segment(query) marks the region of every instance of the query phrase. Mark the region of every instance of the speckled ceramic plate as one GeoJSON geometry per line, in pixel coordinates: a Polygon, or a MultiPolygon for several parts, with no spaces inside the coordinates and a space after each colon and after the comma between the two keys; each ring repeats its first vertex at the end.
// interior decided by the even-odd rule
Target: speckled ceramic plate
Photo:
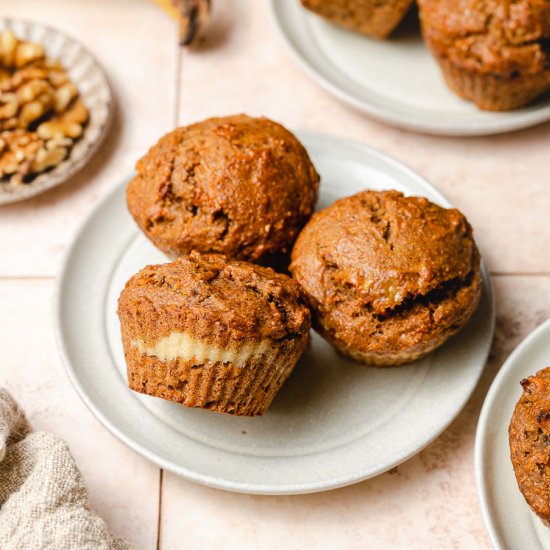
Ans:
{"type": "Polygon", "coordinates": [[[550,365],[550,319],[534,331],[520,344],[501,368],[488,393],[483,406],[477,429],[475,451],[476,474],[479,496],[485,523],[494,547],[500,550],[550,550],[550,531],[530,509],[519,491],[510,458],[508,438],[508,428],[514,408],[522,393],[520,380],[534,374],[539,370],[550,365]]]}
{"type": "MultiPolygon", "coordinates": [[[[60,282],[57,309],[58,339],[70,378],[85,402],[102,423],[130,447],[162,467],[194,481],[222,489],[261,494],[287,494],[313,492],[346,485],[377,475],[409,458],[438,436],[461,410],[475,386],[486,361],[493,333],[493,311],[489,279],[485,270],[482,303],[466,329],[421,362],[393,369],[367,368],[337,355],[326,342],[314,334],[312,344],[264,417],[240,418],[191,408],[135,393],[128,389],[116,309],[118,296],[127,279],[146,264],[168,261],[140,232],[125,208],[124,182],[102,201],[84,223],[67,256],[60,282]]],[[[299,134],[322,178],[319,208],[325,207],[338,198],[366,188],[401,190],[408,194],[423,195],[445,206],[448,202],[422,178],[392,159],[361,145],[319,135],[299,134]]]]}
{"type": "Polygon", "coordinates": [[[67,71],[71,79],[80,91],[81,96],[89,111],[90,118],[83,134],[71,150],[69,157],[52,170],[39,175],[28,184],[14,185],[0,181],[0,204],[11,203],[29,198],[66,181],[84,166],[98,148],[108,129],[112,111],[112,94],[106,77],[99,65],[88,51],[76,41],[56,30],[38,23],[5,18],[0,20],[0,31],[10,27],[18,38],[38,42],[44,46],[48,57],[59,59],[67,71]]]}
{"type": "Polygon", "coordinates": [[[452,93],[444,83],[437,65],[421,40],[417,19],[410,16],[389,40],[370,39],[341,28],[302,8],[299,0],[269,0],[274,21],[293,57],[308,75],[337,97],[374,118],[391,125],[432,134],[461,136],[495,134],[528,127],[550,119],[550,97],[527,108],[505,113],[484,112],[452,93]]]}

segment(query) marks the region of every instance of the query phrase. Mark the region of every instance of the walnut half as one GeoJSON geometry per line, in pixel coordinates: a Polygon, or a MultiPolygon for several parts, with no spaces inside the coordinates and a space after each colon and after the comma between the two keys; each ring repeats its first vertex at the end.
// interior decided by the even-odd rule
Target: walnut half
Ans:
{"type": "Polygon", "coordinates": [[[39,173],[55,166],[67,158],[75,140],[81,136],[89,117],[88,110],[80,97],[78,89],[70,80],[65,70],[59,61],[47,58],[42,45],[20,40],[9,29],[0,32],[0,136],[0,178],[15,184],[26,182],[39,173]]]}

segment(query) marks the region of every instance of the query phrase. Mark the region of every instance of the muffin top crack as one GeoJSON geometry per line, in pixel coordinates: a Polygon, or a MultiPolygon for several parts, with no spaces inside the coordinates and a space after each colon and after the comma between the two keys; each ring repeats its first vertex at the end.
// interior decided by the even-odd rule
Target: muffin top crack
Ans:
{"type": "Polygon", "coordinates": [[[469,223],[458,210],[443,208],[421,197],[406,197],[398,191],[367,191],[337,201],[327,208],[315,214],[301,233],[293,249],[290,269],[294,278],[302,285],[312,305],[314,327],[340,351],[365,363],[383,366],[409,362],[430,352],[463,327],[478,306],[481,293],[480,258],[469,223]]]}
{"type": "Polygon", "coordinates": [[[237,115],[232,117],[215,118],[177,129],[164,136],[137,164],[137,174],[127,187],[127,200],[129,211],[145,234],[157,247],[172,257],[195,251],[221,253],[237,259],[267,263],[271,256],[288,251],[300,230],[314,211],[319,187],[319,177],[305,149],[293,134],[280,125],[267,119],[237,115]]]}
{"type": "MultiPolygon", "coordinates": [[[[475,266],[474,242],[471,237],[471,227],[459,211],[452,209],[444,209],[421,197],[406,197],[398,191],[376,192],[367,191],[337,201],[329,208],[314,215],[314,223],[305,227],[296,249],[296,254],[313,233],[331,235],[326,240],[313,238],[310,242],[315,258],[310,271],[317,271],[321,275],[311,280],[310,294],[319,302],[323,302],[348,284],[356,288],[360,302],[370,305],[376,314],[383,315],[412,300],[426,295],[448,281],[456,281],[458,286],[466,281],[475,266]]],[[[301,263],[294,263],[294,269],[309,269],[301,263]]]]}
{"type": "Polygon", "coordinates": [[[155,337],[165,336],[167,326],[184,326],[189,323],[198,323],[202,325],[226,329],[247,338],[283,340],[295,335],[302,335],[308,332],[311,318],[306,299],[299,285],[287,276],[280,274],[269,268],[234,260],[229,260],[222,255],[192,253],[187,256],[180,257],[174,263],[147,266],[129,280],[121,296],[119,308],[139,310],[146,316],[160,319],[158,326],[152,328],[155,337]],[[127,308],[131,302],[141,304],[141,308],[127,308]],[[154,300],[149,299],[154,293],[154,300]]]}

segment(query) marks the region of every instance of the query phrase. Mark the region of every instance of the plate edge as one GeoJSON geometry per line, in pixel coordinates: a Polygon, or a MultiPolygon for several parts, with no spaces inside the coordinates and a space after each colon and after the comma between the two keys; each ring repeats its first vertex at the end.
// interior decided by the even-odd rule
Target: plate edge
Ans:
{"type": "Polygon", "coordinates": [[[483,465],[483,459],[486,447],[487,431],[486,425],[492,404],[501,389],[503,382],[517,359],[538,335],[550,327],[550,318],[540,324],[524,337],[507,358],[494,378],[484,399],[476,429],[474,445],[474,465],[478,499],[480,506],[485,527],[493,546],[501,550],[507,550],[494,525],[493,516],[489,507],[487,495],[485,469],[483,465]]]}

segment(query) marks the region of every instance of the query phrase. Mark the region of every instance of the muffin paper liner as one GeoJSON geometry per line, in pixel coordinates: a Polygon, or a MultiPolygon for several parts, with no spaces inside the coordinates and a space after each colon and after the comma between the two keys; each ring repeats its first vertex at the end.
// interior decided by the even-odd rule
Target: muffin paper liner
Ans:
{"type": "Polygon", "coordinates": [[[403,365],[417,360],[425,356],[430,353],[445,342],[450,335],[446,334],[445,335],[431,342],[430,345],[420,351],[402,352],[393,353],[389,352],[380,353],[370,352],[372,353],[355,350],[350,350],[333,342],[333,344],[341,354],[349,356],[358,361],[368,366],[383,367],[389,367],[403,365]]]}
{"type": "MultiPolygon", "coordinates": [[[[273,342],[261,341],[254,344],[240,342],[240,347],[229,337],[229,348],[232,354],[237,354],[239,361],[210,360],[203,357],[199,360],[191,356],[164,360],[158,357],[141,352],[136,345],[125,339],[125,347],[128,369],[129,384],[132,390],[178,402],[189,407],[198,407],[237,415],[252,416],[264,414],[283,383],[293,370],[298,359],[306,347],[308,334],[299,338],[282,342],[273,342]]],[[[206,344],[214,345],[211,341],[206,344]]]]}
{"type": "Polygon", "coordinates": [[[550,70],[534,75],[521,75],[513,78],[509,76],[489,73],[482,74],[460,68],[446,57],[436,53],[436,57],[446,83],[454,92],[465,99],[473,101],[480,109],[494,111],[506,111],[520,108],[528,104],[541,95],[550,90],[550,70]]]}
{"type": "Polygon", "coordinates": [[[398,351],[399,352],[388,351],[370,352],[365,350],[355,349],[349,347],[343,343],[333,338],[331,334],[318,325],[316,329],[338,352],[368,366],[379,367],[392,367],[407,364],[422,358],[430,353],[443,344],[447,339],[458,331],[445,331],[413,349],[398,351]]]}

